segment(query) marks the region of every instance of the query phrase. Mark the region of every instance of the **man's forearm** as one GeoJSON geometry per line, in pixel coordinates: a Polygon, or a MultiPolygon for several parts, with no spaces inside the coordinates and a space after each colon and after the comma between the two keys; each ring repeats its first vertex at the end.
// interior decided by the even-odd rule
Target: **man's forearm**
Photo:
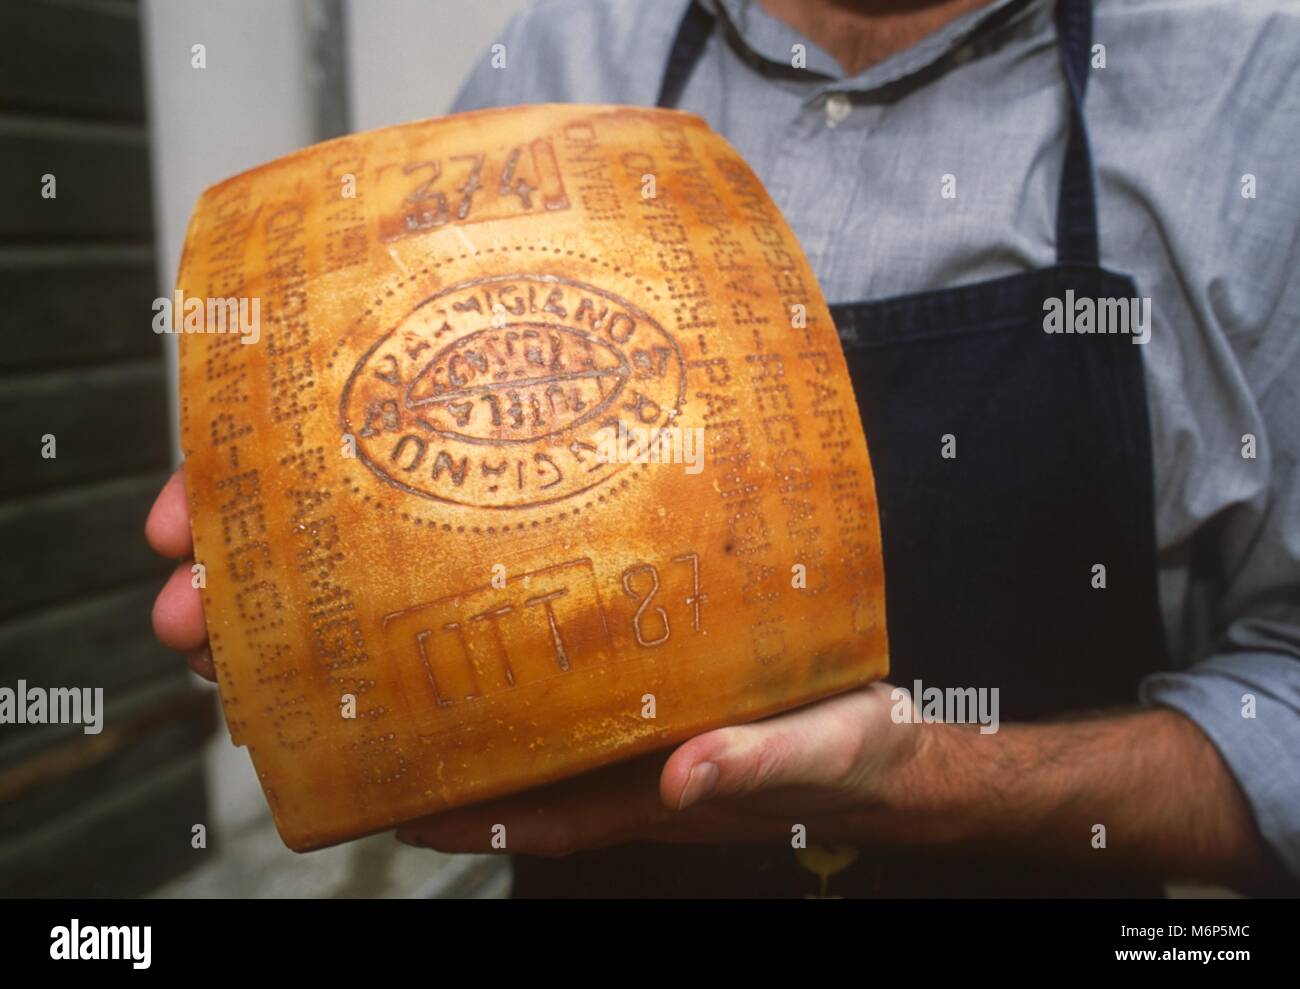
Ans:
{"type": "Polygon", "coordinates": [[[1170,709],[1154,709],[1068,722],[1034,725],[1004,725],[997,734],[986,735],[959,725],[924,725],[925,739],[907,772],[906,796],[909,816],[926,823],[922,830],[928,843],[1040,857],[1049,862],[1142,871],[1168,878],[1192,878],[1232,883],[1249,883],[1277,877],[1280,868],[1262,840],[1242,792],[1212,743],[1189,719],[1170,709]]]}

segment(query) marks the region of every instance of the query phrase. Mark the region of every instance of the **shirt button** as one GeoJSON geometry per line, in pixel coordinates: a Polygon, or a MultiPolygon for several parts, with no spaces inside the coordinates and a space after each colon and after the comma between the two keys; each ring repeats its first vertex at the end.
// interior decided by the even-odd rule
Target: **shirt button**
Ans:
{"type": "Polygon", "coordinates": [[[846,119],[852,113],[852,104],[848,95],[840,92],[830,93],[826,100],[825,109],[828,127],[834,127],[846,119]]]}

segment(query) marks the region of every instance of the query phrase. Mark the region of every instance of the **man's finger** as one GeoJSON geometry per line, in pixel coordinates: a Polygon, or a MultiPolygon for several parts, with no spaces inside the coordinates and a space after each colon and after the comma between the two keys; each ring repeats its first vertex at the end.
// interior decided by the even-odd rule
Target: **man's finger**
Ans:
{"type": "Polygon", "coordinates": [[[192,671],[207,680],[216,683],[216,672],[210,647],[206,645],[187,654],[187,661],[192,671]]]}
{"type": "Polygon", "coordinates": [[[192,586],[191,564],[187,562],[179,565],[157,596],[152,613],[153,628],[158,639],[169,648],[188,653],[197,650],[206,645],[207,635],[200,592],[192,586]]]}
{"type": "Polygon", "coordinates": [[[187,497],[182,469],[178,469],[168,480],[155,500],[145,524],[146,539],[154,551],[165,557],[178,559],[190,556],[193,551],[193,546],[187,497]]]}

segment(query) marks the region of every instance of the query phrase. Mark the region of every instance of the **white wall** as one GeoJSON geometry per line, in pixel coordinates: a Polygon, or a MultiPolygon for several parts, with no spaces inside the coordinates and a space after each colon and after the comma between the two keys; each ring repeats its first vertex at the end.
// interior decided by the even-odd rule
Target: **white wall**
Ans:
{"type": "Polygon", "coordinates": [[[445,114],[474,61],[485,54],[513,13],[526,5],[524,0],[347,0],[348,63],[351,82],[352,127],[358,131],[445,114]]]}

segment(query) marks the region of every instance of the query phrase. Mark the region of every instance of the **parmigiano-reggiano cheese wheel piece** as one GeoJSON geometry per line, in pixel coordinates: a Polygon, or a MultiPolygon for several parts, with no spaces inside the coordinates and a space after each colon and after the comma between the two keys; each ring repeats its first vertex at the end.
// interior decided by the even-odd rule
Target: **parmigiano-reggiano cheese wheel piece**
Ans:
{"type": "Polygon", "coordinates": [[[300,851],[339,842],[443,809],[527,788],[864,684],[887,673],[883,572],[872,473],[854,396],[829,312],[796,240],[749,166],[699,118],[681,112],[608,106],[548,105],[464,114],[327,141],[208,189],[192,216],[178,279],[182,442],[197,558],[207,568],[203,602],[231,739],[248,747],[284,841],[300,851]]]}

